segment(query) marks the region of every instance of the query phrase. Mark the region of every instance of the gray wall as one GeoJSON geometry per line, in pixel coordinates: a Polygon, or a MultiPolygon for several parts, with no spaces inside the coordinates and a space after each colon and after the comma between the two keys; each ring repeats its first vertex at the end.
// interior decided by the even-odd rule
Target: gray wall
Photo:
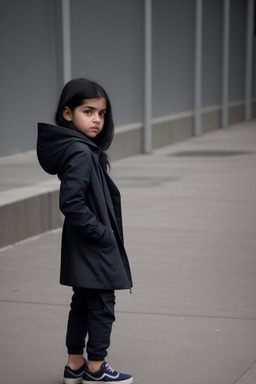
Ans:
{"type": "Polygon", "coordinates": [[[222,70],[222,51],[223,21],[223,0],[205,0],[203,7],[203,38],[202,79],[202,107],[220,106],[221,102],[222,70]]]}
{"type": "Polygon", "coordinates": [[[153,117],[159,117],[192,110],[193,106],[194,59],[194,40],[195,18],[195,2],[190,0],[177,0],[171,1],[159,0],[153,2],[153,98],[152,107],[153,117]]]}
{"type": "MultiPolygon", "coordinates": [[[[1,104],[0,143],[0,157],[36,148],[36,125],[38,121],[53,122],[53,117],[62,82],[62,73],[61,38],[59,21],[61,0],[2,0],[0,16],[1,72],[0,100],[1,104]]],[[[143,124],[144,106],[143,96],[144,82],[144,0],[93,0],[71,0],[71,29],[72,77],[83,76],[97,80],[107,89],[113,104],[117,132],[122,132],[121,126],[133,125],[141,128],[143,124]]],[[[171,140],[170,125],[175,131],[175,137],[181,139],[192,133],[194,103],[195,21],[195,0],[152,0],[153,49],[152,54],[153,73],[152,80],[153,93],[152,98],[152,114],[155,132],[159,146],[166,142],[166,136],[171,140]],[[176,114],[186,114],[186,123],[175,124],[166,121],[176,114]],[[159,126],[156,121],[165,120],[164,126],[159,126]]],[[[204,118],[204,130],[218,128],[220,119],[222,79],[223,0],[203,0],[202,100],[202,108],[219,107],[218,111],[212,118],[212,123],[207,127],[208,118],[204,118]]],[[[239,113],[232,113],[231,123],[243,118],[243,105],[245,97],[245,49],[247,0],[230,0],[230,48],[229,103],[241,103],[239,113]]],[[[129,137],[137,152],[142,148],[138,140],[141,136],[141,131],[125,133],[125,136],[118,138],[119,147],[129,137]]],[[[253,94],[256,98],[256,82],[255,77],[256,59],[254,53],[254,67],[253,94]]],[[[124,147],[124,153],[129,154],[130,150],[124,147]]]]}
{"type": "Polygon", "coordinates": [[[245,45],[246,37],[246,13],[247,7],[246,1],[236,0],[231,0],[230,31],[230,69],[229,88],[230,102],[234,102],[244,100],[245,96],[245,63],[246,43],[245,45]]]}
{"type": "Polygon", "coordinates": [[[143,106],[142,94],[143,80],[143,2],[139,0],[119,1],[121,0],[97,0],[91,1],[77,0],[72,2],[71,12],[72,36],[71,44],[72,48],[72,73],[73,77],[83,76],[96,80],[100,83],[107,89],[112,102],[116,125],[130,124],[142,120],[143,106]]]}
{"type": "Polygon", "coordinates": [[[0,44],[1,48],[0,63],[1,86],[0,91],[1,119],[0,126],[1,135],[0,146],[0,156],[26,151],[35,147],[36,137],[36,124],[38,120],[49,119],[52,114],[53,108],[56,102],[56,79],[57,67],[56,62],[55,3],[50,0],[27,0],[23,1],[9,0],[1,3],[0,22],[0,44]]]}

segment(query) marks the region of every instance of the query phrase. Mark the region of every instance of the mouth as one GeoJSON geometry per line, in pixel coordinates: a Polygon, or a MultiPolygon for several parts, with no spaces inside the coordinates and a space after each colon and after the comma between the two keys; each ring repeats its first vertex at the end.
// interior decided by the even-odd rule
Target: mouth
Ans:
{"type": "Polygon", "coordinates": [[[98,132],[99,131],[99,127],[95,126],[94,126],[90,128],[92,129],[91,130],[94,132],[98,132]]]}

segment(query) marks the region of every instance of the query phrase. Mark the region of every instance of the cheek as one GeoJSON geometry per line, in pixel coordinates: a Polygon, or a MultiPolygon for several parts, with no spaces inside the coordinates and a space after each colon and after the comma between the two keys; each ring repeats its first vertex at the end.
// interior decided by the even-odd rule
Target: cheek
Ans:
{"type": "Polygon", "coordinates": [[[87,124],[89,119],[88,120],[87,116],[83,115],[81,115],[77,117],[77,123],[80,124],[87,124]]]}

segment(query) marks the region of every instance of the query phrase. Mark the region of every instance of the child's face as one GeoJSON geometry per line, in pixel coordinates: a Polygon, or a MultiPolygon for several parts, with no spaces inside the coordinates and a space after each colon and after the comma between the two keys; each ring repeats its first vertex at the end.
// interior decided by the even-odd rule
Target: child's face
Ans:
{"type": "Polygon", "coordinates": [[[86,99],[83,104],[77,107],[72,111],[68,106],[64,107],[63,112],[63,116],[67,121],[71,121],[76,129],[85,135],[90,138],[95,138],[102,130],[104,125],[106,112],[106,100],[102,97],[98,99],[86,99]]]}

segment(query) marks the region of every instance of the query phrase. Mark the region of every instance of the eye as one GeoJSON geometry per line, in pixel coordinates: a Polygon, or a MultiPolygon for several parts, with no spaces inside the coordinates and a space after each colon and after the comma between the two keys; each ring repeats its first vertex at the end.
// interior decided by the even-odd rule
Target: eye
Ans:
{"type": "Polygon", "coordinates": [[[105,111],[101,111],[100,113],[99,111],[99,116],[101,117],[105,117],[106,116],[106,112],[105,111]]]}
{"type": "Polygon", "coordinates": [[[91,115],[92,111],[91,113],[91,110],[84,110],[84,114],[89,115],[91,115]]]}

